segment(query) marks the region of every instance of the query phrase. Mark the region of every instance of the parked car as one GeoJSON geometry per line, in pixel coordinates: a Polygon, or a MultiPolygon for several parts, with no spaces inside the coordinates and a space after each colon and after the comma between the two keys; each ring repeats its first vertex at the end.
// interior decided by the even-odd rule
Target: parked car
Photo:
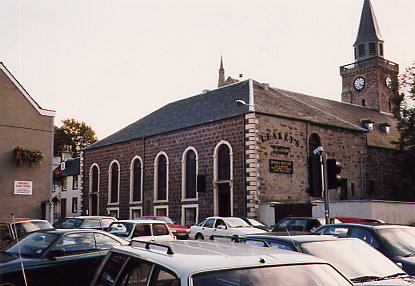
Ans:
{"type": "Polygon", "coordinates": [[[59,230],[42,230],[29,234],[17,242],[7,245],[0,253],[0,277],[1,285],[16,286],[25,285],[22,273],[22,264],[27,281],[27,285],[33,286],[38,285],[78,285],[89,285],[99,264],[111,247],[118,245],[128,244],[128,242],[122,239],[100,230],[87,229],[63,229],[59,230]]]}
{"type": "Polygon", "coordinates": [[[236,236],[255,233],[265,233],[266,231],[253,227],[246,222],[240,218],[236,217],[208,217],[200,222],[196,225],[190,227],[190,232],[189,237],[192,239],[203,239],[208,238],[213,235],[222,236],[236,236]]]}
{"type": "Polygon", "coordinates": [[[14,219],[4,219],[0,220],[0,248],[1,248],[21,237],[28,233],[44,229],[53,229],[53,227],[47,220],[33,219],[16,218],[14,219]]]}
{"type": "Polygon", "coordinates": [[[189,237],[190,228],[187,227],[176,223],[173,220],[166,216],[143,216],[137,219],[154,220],[159,220],[163,221],[167,223],[171,231],[176,237],[178,239],[188,239],[189,237]]]}
{"type": "Polygon", "coordinates": [[[263,229],[261,230],[271,231],[272,227],[268,225],[265,224],[257,219],[253,218],[245,217],[239,217],[242,219],[250,225],[256,228],[263,229]]]}
{"type": "Polygon", "coordinates": [[[381,253],[360,240],[356,238],[344,237],[343,238],[331,235],[308,235],[280,236],[270,235],[249,235],[238,238],[238,242],[249,244],[269,246],[276,247],[282,249],[310,254],[328,261],[344,274],[349,279],[357,285],[415,285],[415,278],[410,276],[381,253]]]}
{"type": "MultiPolygon", "coordinates": [[[[312,231],[316,229],[318,227],[322,225],[326,224],[325,218],[302,217],[286,217],[274,225],[274,226],[271,231],[272,232],[277,232],[282,230],[303,231],[312,231]]],[[[335,223],[339,223],[341,222],[335,219],[333,219],[331,220],[335,223]]]]}
{"type": "Polygon", "coordinates": [[[337,217],[332,217],[338,220],[342,223],[380,223],[385,223],[385,221],[378,219],[370,218],[352,217],[345,217],[335,216],[337,217]]]}
{"type": "Polygon", "coordinates": [[[367,224],[339,224],[322,226],[316,230],[316,232],[330,234],[337,234],[359,238],[375,248],[381,252],[391,260],[402,265],[403,269],[410,275],[415,275],[415,227],[387,224],[369,223],[367,224]]]}
{"type": "Polygon", "coordinates": [[[175,237],[170,230],[168,226],[165,222],[157,220],[119,220],[121,221],[112,222],[108,228],[107,231],[112,234],[127,240],[137,239],[145,241],[162,241],[175,240],[175,237]]]}
{"type": "Polygon", "coordinates": [[[312,256],[276,249],[265,251],[261,248],[244,246],[233,244],[222,244],[204,241],[183,241],[178,240],[162,243],[148,243],[144,244],[133,242],[131,246],[114,247],[108,254],[98,269],[90,286],[137,285],[202,286],[212,286],[239,285],[248,286],[265,285],[286,286],[290,285],[303,286],[307,285],[334,286],[353,285],[337,270],[327,262],[312,256]]]}
{"type": "Polygon", "coordinates": [[[54,227],[58,229],[72,229],[76,228],[89,229],[93,229],[106,230],[113,221],[117,221],[117,219],[113,217],[107,216],[80,216],[76,217],[68,217],[64,218],[53,224],[54,227]]]}

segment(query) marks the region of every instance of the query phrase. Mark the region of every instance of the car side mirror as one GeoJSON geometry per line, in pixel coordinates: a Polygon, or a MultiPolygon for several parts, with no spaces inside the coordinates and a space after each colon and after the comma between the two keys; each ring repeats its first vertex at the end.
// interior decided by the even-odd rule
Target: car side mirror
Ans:
{"type": "Polygon", "coordinates": [[[53,249],[49,251],[48,256],[49,258],[53,258],[57,257],[64,256],[65,252],[63,249],[53,249]]]}
{"type": "Polygon", "coordinates": [[[397,262],[396,265],[402,269],[403,269],[403,266],[401,262],[397,262]]]}

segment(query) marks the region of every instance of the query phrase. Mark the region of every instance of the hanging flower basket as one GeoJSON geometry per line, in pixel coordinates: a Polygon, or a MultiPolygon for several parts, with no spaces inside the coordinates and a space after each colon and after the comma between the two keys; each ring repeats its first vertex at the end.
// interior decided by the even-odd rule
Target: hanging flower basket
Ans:
{"type": "Polygon", "coordinates": [[[33,164],[40,164],[44,157],[44,155],[41,151],[37,150],[24,149],[23,147],[16,147],[13,151],[14,158],[16,162],[17,166],[18,166],[23,163],[27,163],[31,166],[33,164]]]}
{"type": "Polygon", "coordinates": [[[67,175],[56,169],[53,172],[53,181],[55,185],[63,186],[66,181],[67,175]]]}

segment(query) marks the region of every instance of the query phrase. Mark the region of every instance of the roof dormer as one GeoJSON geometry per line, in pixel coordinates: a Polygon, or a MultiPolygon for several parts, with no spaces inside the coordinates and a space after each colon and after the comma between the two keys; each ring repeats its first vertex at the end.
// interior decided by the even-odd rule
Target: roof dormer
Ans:
{"type": "Polygon", "coordinates": [[[378,127],[384,132],[389,133],[390,129],[390,125],[391,126],[389,123],[385,122],[379,122],[381,123],[377,123],[378,127]]]}
{"type": "Polygon", "coordinates": [[[364,128],[370,131],[371,130],[373,130],[373,124],[374,122],[369,118],[365,119],[360,119],[360,122],[364,128]]]}

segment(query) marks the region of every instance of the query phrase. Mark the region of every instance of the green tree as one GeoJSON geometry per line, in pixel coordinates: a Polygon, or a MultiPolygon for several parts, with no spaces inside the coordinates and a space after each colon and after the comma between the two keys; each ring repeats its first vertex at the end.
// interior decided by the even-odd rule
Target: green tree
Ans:
{"type": "Polygon", "coordinates": [[[398,120],[397,127],[400,136],[398,141],[394,142],[397,146],[401,153],[401,178],[397,178],[399,181],[398,185],[400,190],[412,194],[410,199],[414,201],[415,197],[412,193],[415,189],[415,103],[415,61],[411,66],[406,69],[405,73],[399,76],[399,88],[393,100],[397,107],[394,113],[398,120]]]}
{"type": "Polygon", "coordinates": [[[79,156],[79,151],[89,145],[94,143],[98,141],[95,131],[89,126],[84,122],[80,122],[73,119],[66,119],[62,121],[62,126],[60,127],[54,126],[54,155],[59,157],[64,149],[69,148],[72,152],[74,157],[79,156]]]}

